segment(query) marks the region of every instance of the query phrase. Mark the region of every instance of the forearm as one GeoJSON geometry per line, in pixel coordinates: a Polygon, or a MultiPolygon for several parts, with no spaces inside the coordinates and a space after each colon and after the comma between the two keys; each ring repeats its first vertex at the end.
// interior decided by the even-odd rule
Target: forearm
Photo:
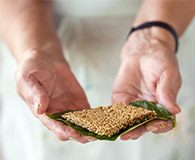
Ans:
{"type": "Polygon", "coordinates": [[[142,5],[138,14],[135,20],[134,25],[138,25],[141,23],[148,21],[152,21],[157,20],[161,21],[166,22],[172,26],[173,27],[174,27],[180,37],[184,31],[187,27],[189,23],[192,19],[195,13],[195,1],[193,0],[185,0],[181,1],[177,0],[145,0],[142,5]]]}
{"type": "Polygon", "coordinates": [[[30,53],[29,50],[39,50],[45,54],[56,54],[54,55],[49,55],[54,57],[58,56],[62,57],[60,44],[55,33],[52,19],[53,19],[51,3],[49,1],[29,0],[0,0],[0,33],[1,37],[10,49],[15,56],[18,62],[19,61],[28,54],[30,53]],[[45,53],[44,50],[48,51],[45,53]]]}
{"type": "MultiPolygon", "coordinates": [[[[170,0],[145,0],[142,5],[138,13],[134,22],[133,26],[137,26],[145,22],[154,21],[161,21],[167,23],[173,27],[176,31],[178,35],[179,38],[187,27],[194,15],[195,11],[195,1],[189,0],[184,1],[170,0]]],[[[151,28],[144,29],[134,33],[130,36],[130,39],[137,39],[143,39],[143,43],[147,41],[152,43],[159,42],[170,49],[174,54],[175,50],[175,41],[172,35],[166,30],[162,28],[158,27],[149,27],[151,28]]],[[[138,40],[139,42],[141,44],[140,40],[138,40]]],[[[131,40],[134,41],[136,40],[131,40]]]]}

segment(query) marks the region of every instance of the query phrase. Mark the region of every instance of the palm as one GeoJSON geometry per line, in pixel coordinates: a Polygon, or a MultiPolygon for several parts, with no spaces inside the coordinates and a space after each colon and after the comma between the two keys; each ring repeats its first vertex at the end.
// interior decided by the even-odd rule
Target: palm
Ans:
{"type": "Polygon", "coordinates": [[[153,100],[154,99],[154,95],[149,91],[144,79],[143,75],[138,63],[137,62],[132,60],[133,61],[131,61],[128,60],[123,63],[122,63],[119,71],[117,77],[114,87],[113,92],[114,98],[119,99],[116,101],[127,103],[134,100],[139,99],[149,99],[153,100]]]}
{"type": "Polygon", "coordinates": [[[40,119],[42,123],[55,133],[61,140],[66,140],[72,137],[79,141],[83,143],[88,141],[87,139],[64,125],[60,122],[55,121],[48,118],[44,113],[50,114],[66,110],[77,110],[87,108],[89,108],[89,103],[88,105],[87,99],[81,87],[73,75],[68,66],[64,60],[57,61],[53,60],[51,62],[48,58],[43,59],[37,58],[30,58],[24,61],[18,68],[18,71],[16,75],[17,81],[17,88],[19,93],[27,104],[29,105],[33,113],[40,119]]]}
{"type": "Polygon", "coordinates": [[[48,82],[50,82],[50,97],[48,107],[48,111],[46,112],[53,112],[51,113],[67,110],[76,110],[86,108],[90,107],[89,106],[89,105],[86,98],[84,93],[82,89],[73,75],[67,67],[67,65],[66,64],[58,63],[57,64],[53,64],[53,74],[52,79],[48,79],[48,82]]]}
{"type": "Polygon", "coordinates": [[[137,56],[133,56],[123,61],[119,70],[114,86],[113,91],[113,95],[114,101],[122,101],[126,103],[133,100],[138,99],[145,99],[155,101],[163,104],[163,100],[166,97],[166,92],[172,92],[167,94],[168,95],[173,94],[173,101],[175,100],[177,92],[180,86],[181,82],[179,73],[177,67],[177,62],[175,57],[169,54],[171,56],[165,56],[165,54],[159,51],[157,55],[155,56],[146,55],[141,57],[137,56]]]}
{"type": "MultiPolygon", "coordinates": [[[[121,102],[129,104],[128,103],[137,99],[142,99],[154,101],[160,103],[168,109],[171,113],[175,114],[179,112],[177,104],[175,102],[178,90],[181,84],[181,81],[179,72],[177,62],[175,55],[171,53],[166,52],[162,49],[152,55],[148,54],[140,54],[138,53],[127,57],[123,60],[115,81],[113,89],[113,95],[112,97],[113,103],[121,102]]],[[[139,128],[126,134],[121,137],[122,139],[126,140],[130,138],[132,139],[136,139],[142,135],[148,130],[156,133],[165,132],[172,128],[172,122],[159,121],[157,120],[155,121],[149,122],[146,126],[142,126],[139,128]],[[162,128],[161,127],[162,125],[167,126],[162,128]],[[155,131],[153,130],[155,125],[155,131]]]]}
{"type": "Polygon", "coordinates": [[[117,76],[114,86],[113,90],[113,94],[114,102],[121,102],[128,103],[137,99],[143,99],[154,100],[154,97],[155,95],[151,93],[145,81],[143,80],[145,79],[143,76],[142,71],[140,68],[140,63],[134,60],[126,60],[126,61],[122,63],[117,76]]]}

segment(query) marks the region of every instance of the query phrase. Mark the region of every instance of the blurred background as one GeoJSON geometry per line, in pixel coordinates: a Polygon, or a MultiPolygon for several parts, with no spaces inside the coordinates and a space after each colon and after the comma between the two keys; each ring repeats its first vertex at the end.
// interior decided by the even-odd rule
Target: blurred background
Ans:
{"type": "MultiPolygon", "coordinates": [[[[115,160],[121,159],[126,160],[132,159],[135,160],[165,160],[193,160],[195,156],[194,150],[195,146],[195,21],[194,19],[180,40],[179,51],[177,55],[183,80],[183,84],[178,97],[178,103],[181,107],[182,111],[177,118],[178,123],[175,129],[168,133],[161,135],[155,135],[150,132],[138,140],[125,142],[118,140],[115,142],[94,142],[84,145],[79,144],[72,142],[59,142],[31,113],[26,105],[16,93],[15,79],[16,63],[10,52],[2,42],[0,45],[0,144],[0,160],[43,160],[41,159],[53,160],[64,159],[64,154],[68,160],[100,159],[115,160]],[[87,156],[82,157],[78,156],[87,152],[87,156]]],[[[73,72],[77,74],[77,78],[81,80],[81,84],[85,89],[87,95],[92,106],[96,106],[100,104],[109,104],[110,95],[112,84],[108,85],[107,88],[100,88],[97,92],[91,89],[95,83],[83,81],[82,76],[77,73],[79,63],[89,63],[82,59],[84,52],[94,52],[90,54],[95,58],[99,58],[106,53],[115,53],[112,58],[118,61],[114,69],[108,67],[107,72],[115,72],[119,65],[119,55],[120,49],[129,30],[131,22],[135,16],[141,1],[127,1],[111,3],[108,0],[103,3],[93,2],[88,1],[88,6],[81,2],[79,6],[77,1],[58,1],[55,5],[56,14],[59,19],[57,21],[57,31],[62,43],[63,48],[66,48],[68,52],[78,53],[78,60],[73,59],[69,53],[67,59],[75,62],[71,67],[73,72]],[[88,45],[99,49],[93,51],[88,48],[82,49],[82,41],[87,39],[88,45]],[[72,34],[78,34],[79,41],[69,41],[72,34]],[[109,45],[105,45],[105,41],[109,41],[109,45]],[[103,35],[107,38],[102,39],[103,35]],[[73,65],[76,63],[78,66],[73,65]]],[[[105,58],[109,60],[110,56],[105,58]]],[[[101,68],[98,69],[101,73],[101,68]]],[[[111,80],[115,77],[110,77],[111,80]]]]}

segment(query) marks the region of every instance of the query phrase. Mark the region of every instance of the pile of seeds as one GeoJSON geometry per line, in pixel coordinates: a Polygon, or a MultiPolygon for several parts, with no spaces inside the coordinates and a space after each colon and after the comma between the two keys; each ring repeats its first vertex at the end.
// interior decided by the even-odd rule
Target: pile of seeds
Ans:
{"type": "Polygon", "coordinates": [[[133,125],[138,124],[144,121],[148,120],[153,119],[156,117],[156,113],[153,111],[147,110],[143,108],[131,106],[125,104],[119,103],[121,104],[116,104],[111,106],[103,107],[101,106],[94,109],[91,109],[79,111],[74,111],[66,113],[61,116],[64,118],[74,124],[82,127],[99,135],[105,135],[110,137],[111,136],[117,133],[122,129],[124,129],[133,125]]]}

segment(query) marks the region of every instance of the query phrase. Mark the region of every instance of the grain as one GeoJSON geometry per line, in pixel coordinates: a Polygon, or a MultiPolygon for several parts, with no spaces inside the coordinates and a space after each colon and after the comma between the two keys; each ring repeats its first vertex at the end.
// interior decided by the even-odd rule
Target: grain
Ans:
{"type": "Polygon", "coordinates": [[[86,129],[99,135],[105,135],[109,137],[117,133],[122,129],[135,125],[147,120],[153,119],[156,117],[156,113],[153,111],[147,110],[143,108],[137,107],[132,106],[121,103],[117,104],[113,104],[115,105],[105,107],[101,106],[94,109],[90,109],[79,111],[74,111],[66,113],[61,116],[64,118],[72,123],[73,123],[86,129]]]}

